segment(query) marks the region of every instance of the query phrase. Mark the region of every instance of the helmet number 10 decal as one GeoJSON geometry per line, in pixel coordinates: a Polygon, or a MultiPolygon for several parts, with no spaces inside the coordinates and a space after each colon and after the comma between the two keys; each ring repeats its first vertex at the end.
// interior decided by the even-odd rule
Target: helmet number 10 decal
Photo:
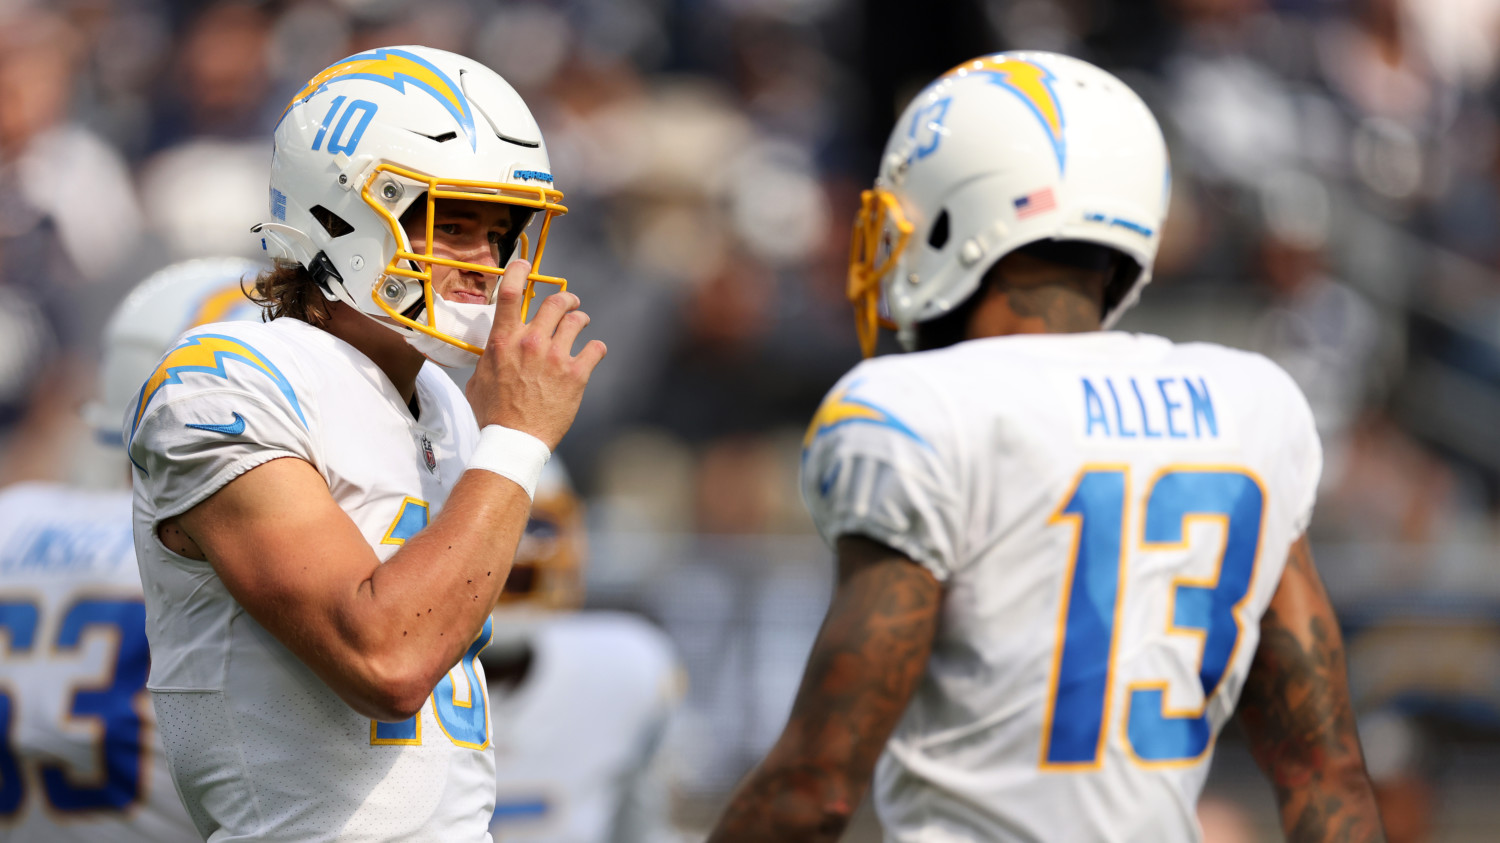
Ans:
{"type": "Polygon", "coordinates": [[[345,108],[346,95],[334,99],[319,128],[311,147],[313,151],[318,151],[327,134],[327,151],[331,154],[353,154],[378,108],[377,104],[364,100],[351,100],[345,108]]]}

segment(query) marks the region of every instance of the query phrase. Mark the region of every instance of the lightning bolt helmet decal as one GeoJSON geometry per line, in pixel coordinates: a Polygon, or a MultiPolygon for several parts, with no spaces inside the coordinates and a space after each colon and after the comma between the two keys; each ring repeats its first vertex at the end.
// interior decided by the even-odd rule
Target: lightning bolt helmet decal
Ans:
{"type": "Polygon", "coordinates": [[[1067,148],[1064,115],[1054,85],[1056,78],[1052,72],[1040,64],[1012,57],[988,56],[965,63],[944,74],[944,79],[963,73],[982,73],[988,75],[992,83],[1016,95],[1029,107],[1047,133],[1058,163],[1059,173],[1066,171],[1067,148]]]}
{"type": "Polygon", "coordinates": [[[335,82],[357,79],[383,84],[405,94],[408,83],[433,97],[460,125],[473,148],[478,147],[473,111],[459,84],[430,62],[410,52],[392,48],[380,48],[346,58],[330,66],[315,76],[289,102],[278,121],[278,126],[294,106],[314,96],[335,82]]]}

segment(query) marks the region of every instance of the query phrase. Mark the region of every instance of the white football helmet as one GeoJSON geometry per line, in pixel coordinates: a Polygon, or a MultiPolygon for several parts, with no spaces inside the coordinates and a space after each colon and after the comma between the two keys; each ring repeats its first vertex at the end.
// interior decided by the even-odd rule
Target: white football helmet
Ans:
{"type": "Polygon", "coordinates": [[[944,315],[970,298],[993,263],[1020,247],[1042,240],[1084,241],[1113,248],[1127,257],[1107,289],[1103,325],[1109,328],[1136,299],[1149,278],[1169,200],[1170,172],[1162,133],[1145,103],[1119,79],[1082,60],[1044,52],[1008,52],[978,58],[954,68],[924,89],[906,109],[888,140],[873,190],[864,191],[852,242],[848,294],[855,308],[858,334],[865,356],[873,354],[880,326],[895,329],[904,348],[915,347],[917,325],[944,315]]]}
{"type": "Polygon", "coordinates": [[[431,281],[434,264],[499,275],[511,257],[529,257],[532,265],[525,297],[529,306],[535,281],[566,287],[565,280],[539,273],[551,218],[564,213],[539,128],[522,99],[502,78],[478,62],[448,52],[414,45],[371,50],[337,62],[312,78],[288,105],[275,130],[270,193],[271,220],[255,228],[269,257],[292,260],[307,268],[328,299],[342,301],[403,335],[430,359],[447,366],[470,365],[481,351],[493,319],[493,304],[451,303],[434,294],[431,281]],[[433,256],[433,205],[440,199],[480,200],[512,206],[517,214],[511,235],[501,245],[498,268],[433,256]],[[427,205],[427,248],[418,255],[398,220],[420,198],[427,205]],[[541,211],[533,254],[525,228],[541,211]]]}
{"type": "Polygon", "coordinates": [[[130,403],[175,340],[188,329],[212,322],[259,320],[262,309],[245,294],[266,265],[243,258],[207,258],[177,263],[155,272],[139,283],[114,311],[105,328],[103,356],[100,369],[100,400],[86,408],[86,416],[101,443],[120,446],[121,422],[130,403]]]}

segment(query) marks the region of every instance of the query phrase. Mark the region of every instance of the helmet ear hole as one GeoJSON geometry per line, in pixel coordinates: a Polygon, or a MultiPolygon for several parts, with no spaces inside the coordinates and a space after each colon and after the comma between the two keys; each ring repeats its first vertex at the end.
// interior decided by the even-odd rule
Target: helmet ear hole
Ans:
{"type": "Polygon", "coordinates": [[[928,237],[928,245],[935,250],[940,250],[944,247],[950,236],[950,225],[949,212],[944,208],[939,214],[933,225],[928,237]]]}
{"type": "Polygon", "coordinates": [[[333,212],[321,205],[315,205],[308,211],[325,230],[331,238],[336,239],[354,231],[353,226],[333,212]]]}

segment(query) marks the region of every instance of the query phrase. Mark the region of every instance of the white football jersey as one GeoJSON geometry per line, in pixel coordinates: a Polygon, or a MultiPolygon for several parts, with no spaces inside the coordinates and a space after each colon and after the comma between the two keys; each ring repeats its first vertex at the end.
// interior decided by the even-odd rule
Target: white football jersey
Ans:
{"type": "Polygon", "coordinates": [[[188,510],[244,472],[277,457],[294,457],[309,462],[382,560],[438,513],[478,440],[477,423],[463,395],[435,365],[424,365],[416,382],[417,420],[379,367],[352,346],[321,330],[291,318],[265,323],[219,323],[192,330],[167,353],[126,414],[123,430],[135,471],[134,537],[145,593],[152,662],[149,682],[173,776],[199,831],[211,840],[344,841],[487,841],[494,791],[486,695],[477,653],[488,641],[490,624],[429,697],[419,716],[402,723],[377,723],[356,713],[235,602],[209,564],[174,555],[157,539],[156,523],[188,510]]]}
{"type": "Polygon", "coordinates": [[[149,662],[141,588],[131,536],[129,493],[87,491],[52,485],[22,484],[0,491],[0,838],[13,843],[160,843],[200,840],[173,786],[160,747],[146,684],[149,662]]]}
{"type": "Polygon", "coordinates": [[[503,843],[655,843],[676,839],[669,827],[669,783],[657,754],[663,734],[683,692],[679,658],[665,634],[642,619],[618,612],[590,612],[557,616],[541,622],[529,636],[533,660],[524,681],[514,689],[491,688],[497,775],[496,807],[491,831],[503,843]]]}
{"type": "Polygon", "coordinates": [[[944,606],[926,674],[880,760],[874,785],[876,805],[889,841],[1135,841],[1161,843],[1199,839],[1194,810],[1219,730],[1232,714],[1258,643],[1258,622],[1278,585],[1289,547],[1308,525],[1321,467],[1321,450],[1306,401],[1285,373],[1261,356],[1205,344],[1176,345],[1157,336],[1104,333],[983,338],[938,351],[884,357],[860,364],[836,385],[809,428],[803,462],[803,493],[825,540],[848,534],[866,535],[908,555],[944,583],[944,606]]]}

